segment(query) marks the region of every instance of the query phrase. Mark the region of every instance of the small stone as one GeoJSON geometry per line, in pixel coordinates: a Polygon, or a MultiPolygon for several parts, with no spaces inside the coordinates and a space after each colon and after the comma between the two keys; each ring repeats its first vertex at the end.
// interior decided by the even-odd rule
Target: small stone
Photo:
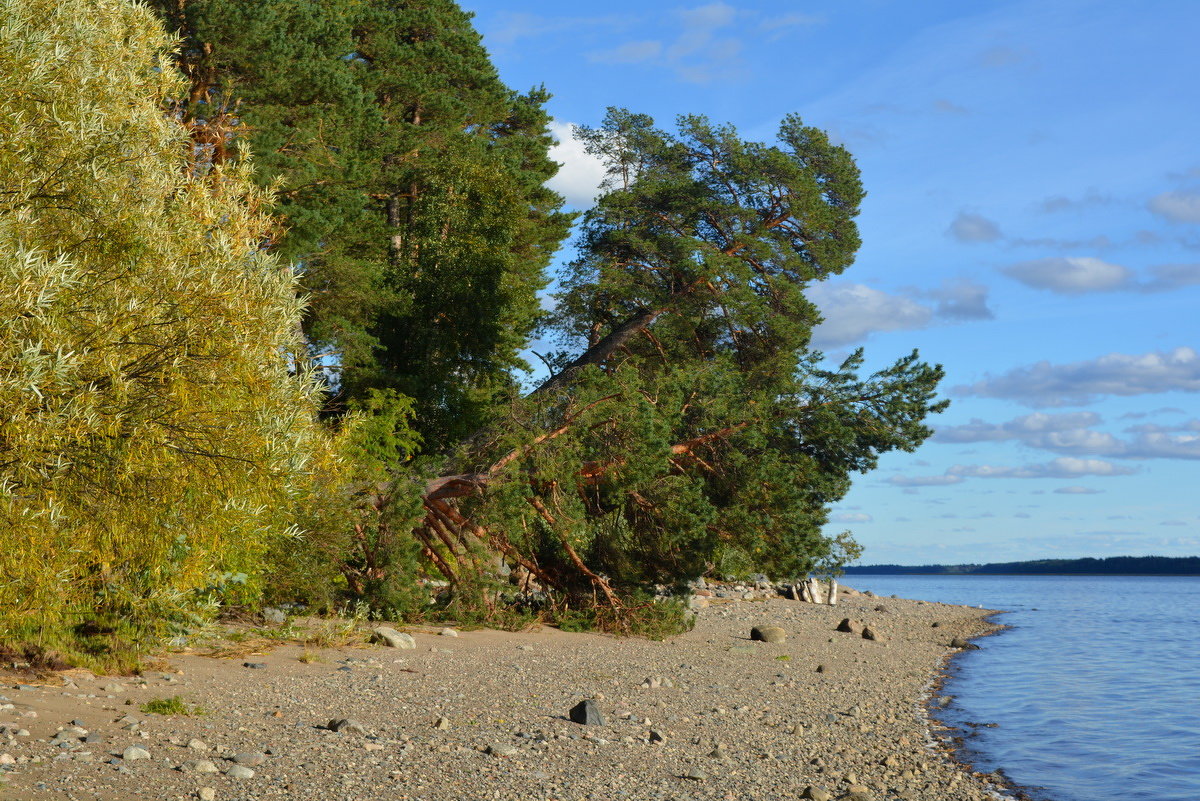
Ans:
{"type": "Polygon", "coordinates": [[[226,770],[226,776],[235,779],[249,779],[254,777],[256,771],[244,766],[235,764],[226,770]]]}
{"type": "Polygon", "coordinates": [[[209,746],[201,740],[192,737],[187,743],[186,747],[191,750],[201,752],[206,752],[209,750],[209,746]]]}
{"type": "Polygon", "coordinates": [[[526,644],[518,645],[518,650],[525,651],[534,651],[534,646],[526,644]]]}
{"type": "Polygon", "coordinates": [[[828,670],[824,664],[818,664],[815,670],[816,673],[824,673],[828,670]]]}
{"type": "Polygon", "coordinates": [[[886,613],[890,611],[886,606],[881,604],[874,607],[874,611],[879,612],[886,613]]]}
{"type": "Polygon", "coordinates": [[[361,723],[353,719],[332,719],[327,725],[328,729],[335,732],[348,732],[362,734],[366,734],[366,727],[361,723]]]}
{"type": "Polygon", "coordinates": [[[450,723],[448,719],[444,717],[439,717],[435,723],[434,727],[439,730],[446,730],[450,729],[450,723]]]}
{"type": "Polygon", "coordinates": [[[666,739],[663,733],[658,730],[650,730],[648,737],[648,741],[651,743],[664,743],[666,739]]]}
{"type": "Polygon", "coordinates": [[[496,756],[505,757],[513,756],[517,754],[519,750],[514,746],[499,744],[492,744],[487,747],[486,753],[496,756]]]}
{"type": "Polygon", "coordinates": [[[105,685],[101,688],[103,692],[110,693],[118,693],[124,691],[124,686],[116,683],[112,683],[105,685]]]}
{"type": "Polygon", "coordinates": [[[836,631],[861,635],[865,625],[860,621],[854,620],[849,618],[845,618],[836,626],[836,631]]]}
{"type": "Polygon", "coordinates": [[[857,718],[861,716],[861,710],[858,705],[854,705],[847,711],[847,715],[854,718],[857,718]]]}
{"type": "Polygon", "coordinates": [[[886,638],[879,631],[869,626],[865,626],[862,631],[862,635],[863,639],[874,641],[882,641],[886,638]]]}
{"type": "Polygon", "coordinates": [[[403,649],[415,649],[416,645],[415,640],[410,635],[400,632],[393,628],[387,627],[375,627],[372,630],[369,642],[382,644],[388,647],[403,649]]]}
{"type": "Polygon", "coordinates": [[[243,667],[251,669],[267,669],[267,663],[255,662],[244,662],[243,667]]]}
{"type": "Polygon", "coordinates": [[[979,650],[980,647],[964,639],[956,637],[951,640],[950,645],[952,647],[964,650],[979,650]]]}
{"type": "Polygon", "coordinates": [[[143,759],[150,759],[151,755],[149,751],[139,746],[128,746],[122,753],[122,758],[127,762],[143,759]]]}
{"type": "Polygon", "coordinates": [[[232,757],[232,761],[237,764],[252,767],[260,766],[265,763],[266,759],[265,753],[250,751],[248,752],[241,752],[235,753],[232,757]]]}
{"type": "Polygon", "coordinates": [[[12,755],[7,753],[2,753],[4,754],[0,754],[0,765],[11,765],[16,764],[16,760],[12,755]]]}
{"type": "Polygon", "coordinates": [[[597,705],[594,700],[588,699],[579,703],[569,711],[569,716],[570,720],[581,725],[594,725],[601,726],[605,725],[604,719],[597,705]]]}
{"type": "Polygon", "coordinates": [[[800,798],[810,799],[813,801],[831,801],[833,795],[823,788],[811,785],[805,788],[800,798]]]}
{"type": "Polygon", "coordinates": [[[706,773],[699,768],[692,768],[688,773],[684,775],[684,778],[696,781],[704,781],[708,778],[706,773]]]}
{"type": "Polygon", "coordinates": [[[842,801],[872,801],[873,795],[869,788],[861,784],[853,783],[848,787],[848,793],[842,797],[842,801]]]}
{"type": "Polygon", "coordinates": [[[211,760],[195,759],[185,761],[179,766],[179,770],[183,772],[206,774],[214,774],[219,773],[218,767],[211,760]]]}
{"type": "Polygon", "coordinates": [[[771,643],[781,643],[785,641],[787,636],[786,631],[781,627],[772,625],[757,627],[752,628],[750,636],[752,640],[761,641],[771,643]]]}
{"type": "Polygon", "coordinates": [[[447,627],[440,630],[439,634],[440,636],[457,638],[459,635],[458,631],[452,628],[447,627]]]}
{"type": "Polygon", "coordinates": [[[216,792],[214,788],[208,787],[202,787],[197,790],[197,796],[200,801],[216,801],[216,792]]]}

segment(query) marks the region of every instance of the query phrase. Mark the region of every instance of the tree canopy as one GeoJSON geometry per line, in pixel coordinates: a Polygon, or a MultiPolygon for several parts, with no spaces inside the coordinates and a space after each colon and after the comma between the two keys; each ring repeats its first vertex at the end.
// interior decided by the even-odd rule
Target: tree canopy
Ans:
{"type": "MultiPolygon", "coordinates": [[[[793,115],[784,120],[774,146],[741,140],[734,129],[691,116],[680,118],[677,134],[657,129],[649,117],[614,109],[600,128],[579,131],[588,149],[608,164],[608,189],[585,217],[578,257],[565,281],[550,328],[568,348],[554,359],[558,371],[533,392],[472,462],[473,471],[431,483],[429,531],[457,526],[498,547],[548,584],[578,599],[592,592],[617,605],[622,589],[716,573],[761,571],[784,576],[837,567],[856,547],[850,540],[821,534],[829,506],[848,491],[851,473],[869,470],[886,450],[912,450],[932,432],[921,421],[944,406],[933,397],[942,371],[911,355],[879,373],[860,377],[861,353],[830,370],[807,345],[820,314],[803,293],[811,283],[839,273],[852,263],[859,241],[854,221],[863,193],[857,169],[846,151],[793,115]],[[446,497],[463,497],[461,522],[448,514],[446,497]]],[[[429,535],[425,544],[435,552],[446,543],[429,535]]],[[[452,551],[439,561],[456,564],[452,551]]]]}
{"type": "Polygon", "coordinates": [[[125,626],[160,633],[168,621],[185,622],[223,597],[251,597],[266,551],[289,530],[286,505],[321,437],[315,419],[318,387],[297,365],[300,308],[293,271],[262,251],[268,198],[248,179],[249,166],[194,171],[187,131],[163,114],[163,102],[182,88],[168,60],[170,41],[149,11],[122,0],[3,0],[0,4],[0,168],[0,460],[0,639],[25,636],[38,642],[90,622],[100,630],[125,626]],[[126,55],[112,58],[113,43],[119,43],[126,55]]]}
{"type": "Polygon", "coordinates": [[[512,371],[524,365],[520,355],[541,312],[537,294],[546,284],[545,270],[570,226],[561,198],[543,185],[558,169],[550,159],[544,88],[517,94],[502,84],[465,12],[449,0],[376,0],[312,3],[305,0],[157,0],[164,19],[186,37],[179,61],[192,86],[178,110],[219,161],[247,144],[255,153],[260,182],[278,186],[279,254],[299,262],[310,303],[304,326],[314,354],[335,373],[333,411],[376,390],[393,389],[415,399],[417,427],[431,449],[469,433],[490,419],[499,400],[514,387],[512,371]]]}

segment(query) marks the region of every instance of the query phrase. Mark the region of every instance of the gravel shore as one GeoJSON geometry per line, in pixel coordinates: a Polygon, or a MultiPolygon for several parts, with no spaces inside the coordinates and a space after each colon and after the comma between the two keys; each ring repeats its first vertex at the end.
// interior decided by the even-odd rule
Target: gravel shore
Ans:
{"type": "Polygon", "coordinates": [[[782,600],[715,600],[699,613],[695,630],[662,643],[546,629],[527,632],[411,630],[416,648],[373,646],[315,650],[289,645],[231,659],[172,653],[169,668],[134,678],[95,677],[77,670],[66,674],[64,686],[22,684],[8,676],[0,685],[0,799],[318,799],[325,801],[492,799],[822,799],[938,801],[980,801],[995,795],[995,777],[972,774],[931,738],[925,702],[938,671],[956,650],[950,641],[992,632],[987,610],[857,594],[832,607],[782,600]],[[175,696],[206,711],[192,716],[144,713],[141,704],[175,696]],[[604,725],[572,723],[569,711],[586,698],[594,700],[604,725]],[[751,628],[772,625],[785,630],[784,642],[752,641],[751,628]],[[879,639],[836,630],[844,617],[865,623],[879,639]]]}

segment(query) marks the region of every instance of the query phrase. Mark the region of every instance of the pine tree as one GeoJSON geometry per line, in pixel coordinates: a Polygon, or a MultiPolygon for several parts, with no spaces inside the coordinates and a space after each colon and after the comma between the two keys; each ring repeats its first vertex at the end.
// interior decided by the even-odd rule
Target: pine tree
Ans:
{"type": "MultiPolygon", "coordinates": [[[[482,540],[577,605],[595,603],[619,609],[636,588],[708,575],[766,572],[781,577],[835,569],[857,550],[851,539],[823,535],[829,505],[845,495],[853,473],[872,469],[884,451],[914,448],[931,433],[922,420],[945,406],[933,397],[943,372],[912,355],[873,375],[860,377],[861,353],[830,370],[808,345],[819,311],[804,297],[804,288],[850,267],[859,243],[854,219],[864,192],[851,156],[793,115],[781,124],[777,146],[742,141],[731,126],[716,127],[701,117],[681,117],[677,135],[657,129],[650,118],[613,109],[600,129],[582,129],[580,137],[610,167],[608,189],[585,219],[579,257],[565,281],[553,327],[579,355],[558,357],[558,369],[475,457],[472,471],[432,481],[426,493],[427,528],[459,531],[463,552],[482,540]]],[[[449,545],[443,563],[459,564],[449,545]]],[[[440,548],[437,536],[426,537],[431,550],[440,548]]]]}
{"type": "Polygon", "coordinates": [[[187,103],[180,110],[218,159],[241,139],[252,144],[264,183],[278,180],[283,233],[278,252],[300,262],[311,305],[305,328],[314,350],[335,365],[340,392],[331,407],[366,398],[371,390],[395,389],[415,399],[417,426],[431,448],[455,441],[492,418],[498,400],[513,392],[512,370],[524,366],[519,355],[541,313],[537,293],[546,284],[544,269],[570,226],[559,197],[543,186],[558,167],[547,157],[550,141],[543,88],[519,95],[502,84],[466,14],[451,0],[331,1],[158,0],[161,14],[186,37],[180,64],[193,81],[187,103]]]}
{"type": "MultiPolygon", "coordinates": [[[[247,164],[197,171],[186,129],[163,113],[164,104],[183,89],[169,59],[171,43],[150,11],[127,0],[0,0],[0,176],[0,464],[0,638],[49,645],[93,632],[113,632],[127,642],[162,634],[167,623],[185,624],[223,601],[253,598],[267,547],[287,533],[289,496],[305,479],[306,462],[322,445],[315,415],[320,390],[299,367],[296,331],[301,312],[293,272],[263,252],[269,198],[251,183],[247,164]]],[[[82,647],[102,657],[118,642],[103,638],[82,647]]]]}

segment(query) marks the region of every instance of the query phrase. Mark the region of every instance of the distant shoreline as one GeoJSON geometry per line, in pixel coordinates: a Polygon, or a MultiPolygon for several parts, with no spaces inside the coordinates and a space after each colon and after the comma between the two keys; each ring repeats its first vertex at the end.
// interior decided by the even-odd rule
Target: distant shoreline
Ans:
{"type": "Polygon", "coordinates": [[[851,566],[844,568],[845,575],[986,575],[1111,576],[1200,576],[1200,557],[1161,557],[1157,556],[1135,557],[1120,557],[1069,559],[1052,559],[1002,563],[943,565],[898,565],[894,564],[851,566]]]}

